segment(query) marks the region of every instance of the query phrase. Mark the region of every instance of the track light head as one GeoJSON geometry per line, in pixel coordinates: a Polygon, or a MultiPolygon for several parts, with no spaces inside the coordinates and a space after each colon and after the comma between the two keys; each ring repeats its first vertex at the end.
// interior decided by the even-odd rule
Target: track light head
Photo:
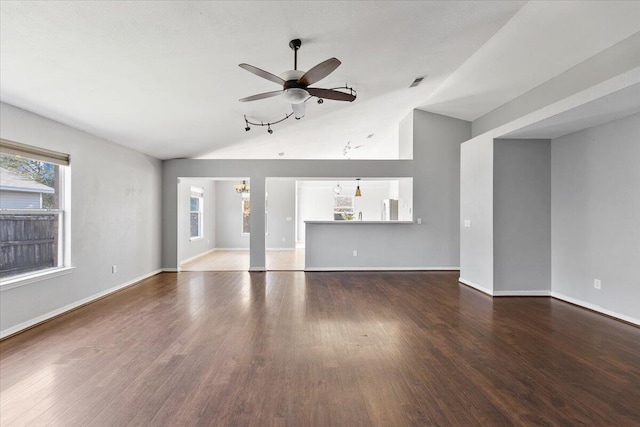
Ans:
{"type": "Polygon", "coordinates": [[[321,104],[325,101],[321,98],[318,98],[317,103],[319,104],[321,104]]]}
{"type": "Polygon", "coordinates": [[[273,131],[270,127],[269,125],[267,131],[269,134],[273,134],[273,131]]]}
{"type": "Polygon", "coordinates": [[[247,126],[245,127],[245,131],[248,131],[246,132],[250,131],[250,127],[248,126],[247,126]]]}

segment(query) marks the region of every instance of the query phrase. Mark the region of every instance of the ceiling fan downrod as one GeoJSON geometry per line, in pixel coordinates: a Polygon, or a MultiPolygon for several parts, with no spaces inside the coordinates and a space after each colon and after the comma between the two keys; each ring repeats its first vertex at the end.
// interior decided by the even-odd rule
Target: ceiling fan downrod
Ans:
{"type": "Polygon", "coordinates": [[[301,40],[299,39],[294,39],[289,42],[290,49],[291,48],[294,52],[294,70],[297,70],[297,52],[298,50],[301,46],[301,40]]]}

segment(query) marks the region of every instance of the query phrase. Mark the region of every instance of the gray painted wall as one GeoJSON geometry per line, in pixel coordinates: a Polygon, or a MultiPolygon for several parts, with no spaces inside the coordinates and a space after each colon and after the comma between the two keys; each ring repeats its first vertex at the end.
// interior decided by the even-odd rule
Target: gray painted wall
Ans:
{"type": "Polygon", "coordinates": [[[525,291],[529,294],[533,291],[539,291],[542,295],[551,291],[551,148],[550,140],[497,139],[494,142],[493,180],[494,280],[494,293],[499,295],[500,291],[525,291]]]}
{"type": "MultiPolygon", "coordinates": [[[[3,103],[0,106],[0,136],[5,139],[70,154],[71,158],[71,262],[75,269],[69,274],[36,282],[19,287],[1,290],[0,303],[0,328],[3,335],[47,316],[157,271],[161,268],[161,185],[162,163],[158,160],[48,119],[3,103]],[[111,273],[111,265],[118,265],[117,274],[111,273]]],[[[173,180],[173,210],[175,219],[177,184],[173,180]]],[[[176,228],[174,227],[173,245],[176,249],[176,228]]]]}
{"type": "MultiPolygon", "coordinates": [[[[242,234],[242,196],[235,191],[234,184],[239,184],[242,180],[235,180],[231,181],[215,181],[216,193],[216,234],[215,247],[218,249],[249,249],[250,235],[246,234],[242,234]]],[[[254,191],[253,186],[253,182],[248,182],[251,188],[251,196],[252,201],[251,212],[252,218],[255,212],[261,214],[260,209],[258,204],[254,205],[253,200],[254,191]]]]}
{"type": "Polygon", "coordinates": [[[457,268],[457,264],[438,265],[430,263],[423,255],[431,248],[424,240],[416,239],[416,234],[419,226],[412,223],[369,224],[356,221],[342,223],[317,224],[307,223],[307,240],[305,252],[305,270],[337,270],[378,269],[382,270],[405,269],[446,269],[457,268]],[[353,256],[353,250],[357,250],[357,256],[353,256]]]}
{"type": "MultiPolygon", "coordinates": [[[[459,261],[459,187],[460,143],[470,138],[471,126],[468,122],[420,111],[414,111],[414,160],[194,160],[180,159],[165,161],[163,171],[163,267],[176,268],[177,261],[176,244],[176,229],[177,177],[225,177],[242,175],[250,177],[252,206],[265,206],[265,178],[270,177],[302,177],[307,178],[340,176],[345,178],[384,177],[393,178],[414,177],[414,218],[423,218],[423,225],[409,225],[411,244],[419,248],[413,255],[417,267],[457,266],[459,261]]],[[[252,215],[250,243],[251,250],[250,265],[252,270],[265,269],[265,227],[263,215],[252,215]]],[[[391,247],[386,250],[393,256],[395,248],[391,247]]]]}
{"type": "MultiPolygon", "coordinates": [[[[349,177],[372,176],[399,177],[411,175],[413,166],[411,161],[399,161],[379,160],[375,161],[339,160],[197,160],[177,159],[163,162],[163,246],[163,267],[171,269],[177,266],[176,236],[177,218],[176,212],[177,194],[177,177],[227,177],[241,174],[250,177],[252,207],[265,206],[265,178],[270,177],[308,177],[345,176],[349,177]]],[[[264,215],[252,215],[250,242],[251,251],[250,262],[251,270],[265,269],[265,228],[264,215]]]]}
{"type": "Polygon", "coordinates": [[[461,143],[469,139],[471,131],[471,123],[461,120],[414,109],[413,130],[413,153],[415,165],[413,176],[413,188],[414,194],[413,205],[414,219],[421,218],[423,223],[416,228],[417,238],[422,240],[425,249],[419,252],[420,266],[459,266],[460,254],[460,173],[461,143]]]}
{"type": "Polygon", "coordinates": [[[178,193],[180,198],[180,203],[178,204],[179,234],[178,238],[179,246],[179,258],[181,263],[194,258],[211,250],[215,249],[216,223],[216,201],[215,182],[211,180],[201,180],[181,179],[179,185],[178,193]],[[203,238],[193,239],[190,238],[190,192],[191,186],[201,187],[204,191],[203,196],[204,201],[203,216],[203,238]]]}
{"type": "Polygon", "coordinates": [[[313,269],[457,269],[459,265],[459,245],[460,143],[470,136],[470,123],[459,120],[415,110],[413,121],[414,155],[415,167],[413,175],[414,199],[414,218],[423,220],[421,224],[307,224],[309,234],[306,240],[305,268],[313,269]],[[354,258],[352,250],[358,250],[358,256],[354,258]]]}
{"type": "Polygon", "coordinates": [[[551,144],[552,158],[551,165],[552,187],[552,289],[554,293],[612,312],[640,321],[640,276],[638,272],[640,251],[640,113],[626,118],[555,139],[551,144]],[[602,290],[594,289],[595,278],[602,280],[602,290]]]}
{"type": "Polygon", "coordinates": [[[493,234],[493,138],[484,138],[480,137],[473,141],[462,144],[461,153],[460,220],[460,280],[488,292],[492,292],[494,287],[493,234]],[[470,221],[471,227],[464,227],[465,220],[470,221]]]}
{"type": "Polygon", "coordinates": [[[266,186],[268,195],[268,233],[266,237],[266,244],[268,249],[291,249],[295,248],[295,231],[296,219],[295,215],[296,211],[295,203],[296,197],[296,180],[293,178],[268,178],[266,186]]]}

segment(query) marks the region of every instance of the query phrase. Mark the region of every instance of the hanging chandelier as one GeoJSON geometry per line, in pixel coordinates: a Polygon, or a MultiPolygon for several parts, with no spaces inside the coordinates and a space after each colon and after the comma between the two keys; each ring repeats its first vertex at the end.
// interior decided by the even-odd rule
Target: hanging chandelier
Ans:
{"type": "Polygon", "coordinates": [[[245,179],[244,181],[243,179],[242,184],[238,184],[234,185],[235,191],[240,194],[245,195],[243,194],[248,194],[250,191],[250,187],[247,185],[245,179]]]}

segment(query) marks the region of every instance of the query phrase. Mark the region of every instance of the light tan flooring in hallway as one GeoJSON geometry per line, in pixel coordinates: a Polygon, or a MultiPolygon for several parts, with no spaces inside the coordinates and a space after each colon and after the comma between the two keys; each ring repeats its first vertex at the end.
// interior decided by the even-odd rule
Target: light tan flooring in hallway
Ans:
{"type": "MultiPolygon", "coordinates": [[[[250,263],[248,250],[219,250],[204,255],[181,265],[181,271],[248,271],[250,263]]],[[[266,263],[267,270],[304,270],[304,248],[300,248],[293,250],[267,250],[266,255],[266,263]]]]}

